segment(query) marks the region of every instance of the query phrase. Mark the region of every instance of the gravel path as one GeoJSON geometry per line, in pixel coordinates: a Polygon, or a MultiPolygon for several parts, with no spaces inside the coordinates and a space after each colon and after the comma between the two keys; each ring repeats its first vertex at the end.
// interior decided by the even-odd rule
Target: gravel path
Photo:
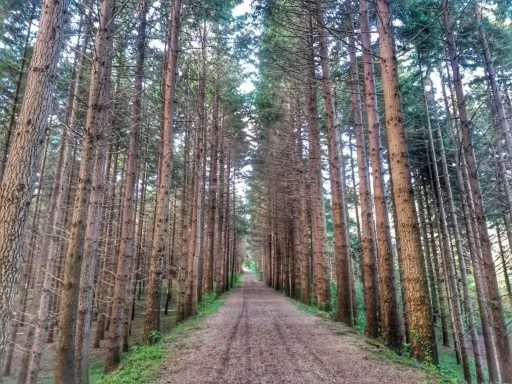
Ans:
{"type": "Polygon", "coordinates": [[[374,348],[366,343],[363,337],[355,334],[348,328],[303,312],[289,299],[265,286],[251,275],[245,274],[243,286],[229,296],[220,310],[206,320],[203,326],[172,344],[160,378],[160,383],[192,384],[211,383],[284,383],[421,383],[431,381],[424,372],[389,362],[368,350],[374,348]]]}

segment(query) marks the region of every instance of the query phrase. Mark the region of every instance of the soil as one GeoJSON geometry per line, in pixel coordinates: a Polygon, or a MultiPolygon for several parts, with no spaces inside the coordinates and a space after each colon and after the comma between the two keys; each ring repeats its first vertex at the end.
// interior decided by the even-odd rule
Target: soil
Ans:
{"type": "Polygon", "coordinates": [[[434,381],[425,372],[388,361],[371,350],[383,347],[374,342],[369,342],[349,328],[304,312],[292,300],[265,286],[250,274],[246,274],[241,288],[229,295],[221,309],[214,315],[206,319],[203,326],[171,344],[159,379],[160,383],[192,384],[213,383],[374,383],[421,383],[434,381]]]}

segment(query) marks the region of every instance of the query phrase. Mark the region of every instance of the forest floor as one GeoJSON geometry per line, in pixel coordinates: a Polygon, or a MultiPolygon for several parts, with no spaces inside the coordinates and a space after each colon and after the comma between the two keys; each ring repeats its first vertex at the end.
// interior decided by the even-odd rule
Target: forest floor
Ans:
{"type": "MultiPolygon", "coordinates": [[[[55,350],[56,342],[45,345],[41,359],[38,383],[45,384],[49,384],[54,382],[55,350]]],[[[21,344],[23,344],[28,326],[21,327],[18,334],[17,343],[21,347],[15,348],[12,367],[12,375],[5,377],[0,377],[0,384],[18,384],[19,373],[23,354],[21,344]]],[[[145,304],[144,300],[136,300],[136,313],[137,315],[132,323],[132,336],[130,336],[130,345],[137,345],[141,343],[145,316],[145,304]]],[[[93,327],[90,340],[90,358],[91,362],[101,362],[106,354],[107,340],[102,340],[100,344],[100,348],[93,348],[93,338],[96,322],[93,322],[93,327]]],[[[160,320],[162,332],[167,333],[173,328],[175,321],[174,311],[170,311],[168,315],[162,315],[160,320]]]]}
{"type": "Polygon", "coordinates": [[[225,303],[216,314],[207,318],[199,327],[184,337],[176,339],[166,347],[164,364],[159,374],[159,383],[302,383],[414,383],[437,382],[435,378],[424,371],[389,361],[374,351],[383,348],[359,335],[349,328],[303,311],[292,300],[265,286],[252,275],[245,273],[242,286],[228,296],[225,303]]]}

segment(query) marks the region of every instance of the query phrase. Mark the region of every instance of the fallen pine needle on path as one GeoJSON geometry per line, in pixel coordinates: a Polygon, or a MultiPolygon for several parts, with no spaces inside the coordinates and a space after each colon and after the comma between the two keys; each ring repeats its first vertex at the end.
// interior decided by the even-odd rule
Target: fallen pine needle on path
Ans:
{"type": "Polygon", "coordinates": [[[159,375],[159,383],[193,384],[208,383],[359,383],[419,383],[432,382],[432,378],[424,371],[388,361],[369,350],[372,346],[365,342],[364,337],[356,334],[351,329],[340,324],[325,320],[301,310],[290,299],[267,287],[250,274],[245,274],[242,286],[227,297],[225,304],[212,316],[206,319],[202,326],[170,344],[162,371],[159,375]]]}

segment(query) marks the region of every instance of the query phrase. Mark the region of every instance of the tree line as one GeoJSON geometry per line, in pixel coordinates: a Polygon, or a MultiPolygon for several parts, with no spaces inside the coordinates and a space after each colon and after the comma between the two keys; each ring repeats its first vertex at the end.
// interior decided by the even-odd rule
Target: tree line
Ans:
{"type": "Polygon", "coordinates": [[[255,96],[255,134],[258,148],[251,185],[252,253],[267,284],[297,299],[331,311],[335,319],[364,330],[367,337],[378,338],[391,349],[437,365],[440,351],[452,347],[466,382],[506,382],[512,379],[509,321],[512,298],[510,283],[511,257],[510,144],[510,57],[505,47],[510,47],[510,8],[505,2],[451,1],[327,1],[258,1],[259,19],[262,30],[259,49],[260,77],[255,96]]]}
{"type": "Polygon", "coordinates": [[[133,342],[152,344],[161,339],[162,323],[179,322],[195,314],[204,295],[220,295],[232,286],[242,264],[240,199],[236,187],[247,143],[240,133],[246,113],[246,103],[240,91],[239,57],[235,54],[241,38],[240,23],[231,14],[234,2],[158,2],[150,0],[117,1],[113,0],[33,0],[25,2],[7,1],[1,5],[2,34],[1,67],[2,86],[0,189],[0,361],[1,375],[17,374],[19,383],[36,383],[41,376],[42,360],[50,349],[55,383],[88,383],[92,348],[103,348],[105,373],[118,369],[121,355],[133,342]]]}

